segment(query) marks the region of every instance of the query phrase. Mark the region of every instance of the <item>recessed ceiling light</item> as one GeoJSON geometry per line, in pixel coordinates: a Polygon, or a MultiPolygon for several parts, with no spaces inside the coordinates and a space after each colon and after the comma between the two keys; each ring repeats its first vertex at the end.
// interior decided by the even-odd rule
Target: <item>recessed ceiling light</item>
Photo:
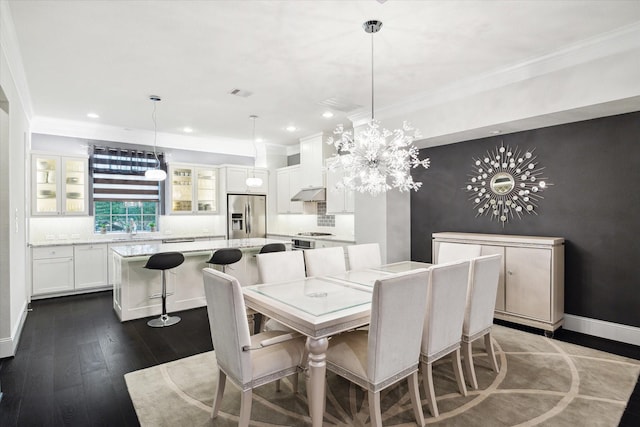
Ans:
{"type": "Polygon", "coordinates": [[[96,119],[100,117],[98,114],[91,112],[87,114],[87,117],[94,119],[96,119]]]}
{"type": "Polygon", "coordinates": [[[326,111],[321,115],[325,118],[331,118],[335,115],[330,111],[326,111]]]}
{"type": "Polygon", "coordinates": [[[292,132],[296,131],[297,128],[296,127],[291,125],[292,126],[287,126],[286,129],[287,131],[292,132]]]}
{"type": "Polygon", "coordinates": [[[193,129],[189,127],[184,127],[183,130],[185,133],[192,133],[193,131],[193,129]]]}

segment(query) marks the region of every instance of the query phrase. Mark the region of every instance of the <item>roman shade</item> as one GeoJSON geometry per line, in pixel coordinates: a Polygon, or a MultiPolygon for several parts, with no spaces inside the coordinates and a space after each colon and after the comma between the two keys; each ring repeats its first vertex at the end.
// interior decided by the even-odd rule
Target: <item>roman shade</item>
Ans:
{"type": "MultiPolygon", "coordinates": [[[[160,182],[146,180],[144,174],[146,170],[156,168],[157,162],[153,152],[129,149],[93,146],[90,161],[90,169],[92,177],[93,193],[93,201],[160,202],[160,182]]],[[[158,153],[160,168],[166,170],[163,153],[158,153]]]]}

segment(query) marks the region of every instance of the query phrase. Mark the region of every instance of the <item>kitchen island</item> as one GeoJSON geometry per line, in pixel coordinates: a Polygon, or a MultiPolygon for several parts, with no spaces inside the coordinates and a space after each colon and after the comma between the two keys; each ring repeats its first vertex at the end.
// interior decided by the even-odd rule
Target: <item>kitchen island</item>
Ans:
{"type": "Polygon", "coordinates": [[[209,266],[206,262],[215,250],[223,248],[240,248],[243,253],[242,259],[237,263],[227,266],[226,272],[236,277],[243,286],[256,284],[258,280],[257,268],[255,256],[264,245],[271,243],[283,243],[290,249],[291,242],[285,240],[258,238],[202,241],[179,243],[164,243],[118,246],[112,247],[113,277],[113,307],[121,322],[129,320],[157,315],[161,314],[161,272],[156,270],[148,270],[143,268],[151,255],[163,252],[181,252],[185,257],[184,263],[174,269],[167,271],[167,311],[170,313],[205,306],[206,302],[203,285],[202,269],[209,266]]]}

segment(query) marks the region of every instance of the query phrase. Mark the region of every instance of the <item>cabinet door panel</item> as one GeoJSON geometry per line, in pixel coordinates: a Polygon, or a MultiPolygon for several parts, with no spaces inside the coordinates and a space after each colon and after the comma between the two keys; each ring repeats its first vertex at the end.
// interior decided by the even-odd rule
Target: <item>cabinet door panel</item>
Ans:
{"type": "Polygon", "coordinates": [[[39,259],[33,261],[33,295],[55,292],[73,290],[74,285],[73,270],[73,257],[61,258],[39,259]]]}
{"type": "Polygon", "coordinates": [[[59,192],[60,185],[59,181],[60,169],[60,157],[33,156],[32,161],[32,168],[33,172],[32,183],[32,215],[58,215],[61,211],[59,192]]]}
{"type": "Polygon", "coordinates": [[[78,246],[74,248],[74,256],[75,262],[74,266],[75,278],[75,288],[78,289],[98,287],[103,286],[107,286],[107,244],[101,245],[78,246]]]}
{"type": "Polygon", "coordinates": [[[499,278],[498,288],[496,298],[496,303],[495,310],[501,311],[505,311],[505,271],[504,267],[505,259],[505,248],[500,246],[482,245],[481,256],[489,255],[498,254],[502,255],[502,268],[500,269],[499,278]]]}
{"type": "Polygon", "coordinates": [[[506,247],[506,311],[538,319],[550,321],[551,284],[550,270],[551,260],[551,250],[542,249],[506,247]]]}

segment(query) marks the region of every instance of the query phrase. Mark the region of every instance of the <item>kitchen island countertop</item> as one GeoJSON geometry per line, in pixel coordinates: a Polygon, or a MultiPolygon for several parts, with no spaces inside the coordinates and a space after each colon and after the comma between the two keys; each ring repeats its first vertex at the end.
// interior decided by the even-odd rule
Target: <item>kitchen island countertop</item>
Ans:
{"type": "Polygon", "coordinates": [[[162,252],[181,252],[183,253],[215,250],[223,248],[258,248],[270,243],[278,243],[291,244],[291,241],[266,238],[249,238],[245,239],[215,240],[177,243],[160,243],[133,245],[113,246],[112,251],[124,258],[148,256],[162,252]]]}

